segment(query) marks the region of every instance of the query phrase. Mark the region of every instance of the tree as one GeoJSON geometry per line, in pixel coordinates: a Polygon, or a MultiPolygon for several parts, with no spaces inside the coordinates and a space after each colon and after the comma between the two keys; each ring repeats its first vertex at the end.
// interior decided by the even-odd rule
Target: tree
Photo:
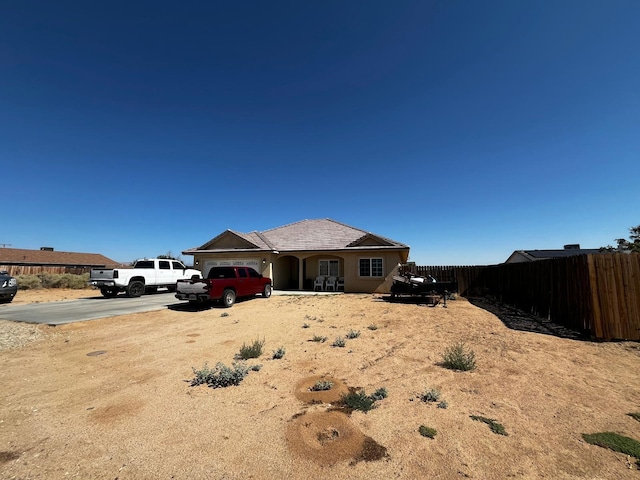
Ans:
{"type": "Polygon", "coordinates": [[[640,225],[629,228],[630,235],[629,240],[621,238],[615,240],[617,244],[617,248],[610,245],[600,248],[601,251],[615,251],[626,252],[624,251],[640,253],[640,225]]]}

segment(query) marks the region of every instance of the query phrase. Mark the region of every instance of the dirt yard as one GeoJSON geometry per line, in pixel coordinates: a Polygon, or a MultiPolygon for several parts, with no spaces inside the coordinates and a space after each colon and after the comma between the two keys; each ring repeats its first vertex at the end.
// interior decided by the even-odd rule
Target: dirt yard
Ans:
{"type": "MultiPolygon", "coordinates": [[[[0,458],[0,477],[4,479],[331,479],[507,479],[640,479],[635,459],[584,442],[581,433],[612,431],[640,440],[640,423],[626,414],[640,411],[640,344],[631,342],[595,343],[507,327],[497,316],[462,299],[433,307],[409,303],[389,303],[380,295],[340,295],[336,296],[276,296],[239,302],[230,309],[214,308],[198,311],[182,308],[89,321],[55,327],[26,325],[0,320],[0,458]],[[242,346],[258,339],[266,340],[263,356],[246,363],[263,367],[250,373],[239,386],[215,389],[190,385],[194,369],[220,362],[230,366],[242,346]],[[454,372],[440,366],[444,349],[461,341],[475,352],[478,367],[472,372],[454,372]],[[340,396],[352,387],[370,394],[384,386],[389,394],[367,413],[340,409],[340,396]],[[508,435],[498,435],[470,416],[485,416],[503,425],[508,435]],[[429,388],[439,390],[448,408],[420,399],[429,388]],[[361,334],[341,348],[330,345],[352,330],[361,334]],[[331,390],[314,393],[309,390],[319,379],[332,382],[331,390]],[[437,429],[435,439],[423,437],[418,431],[421,425],[437,429]],[[273,359],[273,352],[283,346],[284,358],[273,359]],[[327,337],[325,342],[310,341],[315,337],[327,337]]],[[[14,304],[96,295],[94,290],[19,292],[14,304]]]]}

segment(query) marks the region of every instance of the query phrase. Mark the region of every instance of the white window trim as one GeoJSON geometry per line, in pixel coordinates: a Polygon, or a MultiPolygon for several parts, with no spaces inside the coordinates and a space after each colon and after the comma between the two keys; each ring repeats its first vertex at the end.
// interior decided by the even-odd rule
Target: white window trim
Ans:
{"type": "Polygon", "coordinates": [[[384,273],[385,269],[384,257],[359,257],[358,260],[357,267],[358,277],[364,279],[381,279],[385,277],[384,273]],[[372,260],[381,260],[382,264],[382,275],[378,276],[368,275],[369,276],[364,276],[360,274],[360,264],[361,260],[369,260],[370,274],[373,269],[371,263],[372,260]]]}
{"type": "Polygon", "coordinates": [[[319,259],[318,262],[318,276],[334,276],[330,274],[329,262],[337,262],[338,268],[338,272],[335,276],[336,278],[339,277],[340,273],[340,260],[338,259],[331,259],[328,258],[324,259],[319,259]],[[328,262],[327,267],[328,265],[328,274],[326,275],[321,275],[320,270],[320,266],[321,262],[328,262]]]}

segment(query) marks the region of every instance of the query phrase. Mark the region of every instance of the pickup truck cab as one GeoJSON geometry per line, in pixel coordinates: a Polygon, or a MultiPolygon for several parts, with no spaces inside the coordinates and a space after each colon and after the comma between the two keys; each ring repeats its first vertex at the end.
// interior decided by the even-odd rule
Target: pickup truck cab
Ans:
{"type": "Polygon", "coordinates": [[[99,289],[104,297],[115,297],[120,292],[126,292],[129,297],[138,297],[149,291],[154,291],[161,287],[167,287],[169,291],[175,291],[177,281],[183,279],[189,279],[195,276],[200,276],[200,271],[188,268],[178,260],[153,258],[145,259],[136,260],[132,268],[114,269],[91,269],[89,284],[99,289]]]}
{"type": "Polygon", "coordinates": [[[237,298],[247,297],[259,294],[268,299],[272,293],[272,283],[271,279],[263,276],[250,267],[232,266],[234,267],[212,267],[206,278],[195,276],[189,279],[179,280],[176,285],[177,292],[175,296],[181,300],[186,300],[192,303],[205,303],[218,301],[226,307],[231,307],[235,302],[237,298]]]}

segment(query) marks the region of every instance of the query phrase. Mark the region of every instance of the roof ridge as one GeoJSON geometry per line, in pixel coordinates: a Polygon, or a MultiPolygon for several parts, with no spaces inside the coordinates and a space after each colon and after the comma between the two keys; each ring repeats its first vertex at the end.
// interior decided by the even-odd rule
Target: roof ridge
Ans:
{"type": "Polygon", "coordinates": [[[260,232],[256,230],[255,231],[251,233],[255,233],[271,250],[276,250],[276,249],[272,243],[260,232]]]}
{"type": "Polygon", "coordinates": [[[277,227],[273,227],[262,232],[259,232],[263,234],[271,231],[287,227],[297,224],[307,221],[309,221],[309,219],[302,219],[304,220],[300,220],[283,225],[277,227]]]}
{"type": "MultiPolygon", "coordinates": [[[[359,232],[364,232],[365,236],[367,234],[372,234],[374,235],[372,232],[364,230],[360,228],[352,226],[342,222],[329,218],[325,218],[324,220],[330,221],[339,225],[356,230],[361,231],[359,232]]],[[[379,238],[379,234],[375,236],[378,236],[379,238]]]]}

